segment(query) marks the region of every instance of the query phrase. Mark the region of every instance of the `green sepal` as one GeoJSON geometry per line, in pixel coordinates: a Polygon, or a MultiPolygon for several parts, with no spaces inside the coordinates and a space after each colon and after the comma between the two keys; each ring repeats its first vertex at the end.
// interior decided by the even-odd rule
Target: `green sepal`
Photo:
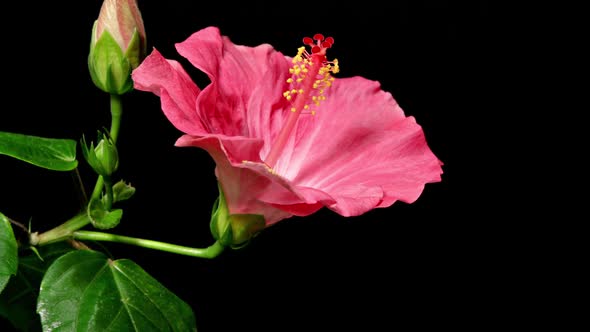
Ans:
{"type": "Polygon", "coordinates": [[[235,214],[230,216],[230,220],[232,233],[232,243],[231,247],[234,249],[238,249],[245,246],[266,227],[266,224],[263,216],[251,214],[235,214]]]}
{"type": "Polygon", "coordinates": [[[127,49],[124,56],[128,59],[130,64],[133,69],[137,68],[143,59],[143,55],[145,55],[146,51],[145,47],[142,47],[141,42],[141,38],[137,29],[135,28],[127,49]]]}
{"type": "Polygon", "coordinates": [[[229,218],[228,211],[222,194],[220,194],[218,198],[214,202],[211,215],[210,228],[213,237],[218,241],[225,246],[231,246],[233,236],[231,227],[231,223],[226,222],[229,218]]]}
{"type": "Polygon", "coordinates": [[[249,241],[265,228],[266,224],[263,216],[254,214],[234,214],[230,215],[222,188],[219,184],[219,196],[214,203],[211,216],[210,229],[213,237],[218,241],[225,246],[229,246],[235,249],[243,247],[249,243],[249,241]]]}
{"type": "Polygon", "coordinates": [[[91,78],[96,86],[107,93],[121,95],[133,89],[133,82],[131,78],[131,73],[133,69],[130,59],[127,58],[120,46],[108,31],[104,30],[98,40],[95,39],[95,35],[97,26],[97,22],[95,22],[93,27],[91,43],[88,59],[88,65],[91,78]]]}
{"type": "Polygon", "coordinates": [[[91,199],[88,205],[87,212],[89,218],[93,226],[98,229],[110,229],[116,227],[119,223],[122,217],[123,211],[122,209],[117,209],[107,210],[101,199],[91,199]]]}

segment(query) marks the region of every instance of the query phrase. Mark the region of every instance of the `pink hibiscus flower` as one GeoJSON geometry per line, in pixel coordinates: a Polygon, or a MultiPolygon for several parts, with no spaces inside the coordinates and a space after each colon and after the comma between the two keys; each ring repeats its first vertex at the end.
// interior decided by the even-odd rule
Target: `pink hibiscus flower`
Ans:
{"type": "Polygon", "coordinates": [[[215,27],[209,27],[195,33],[183,42],[176,44],[177,51],[193,65],[207,74],[211,82],[201,91],[177,61],[166,59],[155,49],[132,74],[136,89],[151,92],[160,97],[163,111],[172,124],[185,134],[176,141],[176,146],[190,146],[206,149],[216,163],[215,172],[226,200],[230,214],[263,214],[267,225],[292,216],[306,216],[326,207],[343,216],[357,216],[377,207],[388,207],[398,200],[412,204],[420,195],[426,183],[438,182],[442,173],[441,163],[428,147],[422,130],[413,117],[407,117],[390,93],[382,91],[378,82],[359,77],[334,78],[330,75],[338,71],[338,61],[328,61],[325,54],[335,41],[320,35],[303,39],[309,50],[302,47],[294,58],[283,55],[268,44],[252,47],[234,44],[215,27]]]}

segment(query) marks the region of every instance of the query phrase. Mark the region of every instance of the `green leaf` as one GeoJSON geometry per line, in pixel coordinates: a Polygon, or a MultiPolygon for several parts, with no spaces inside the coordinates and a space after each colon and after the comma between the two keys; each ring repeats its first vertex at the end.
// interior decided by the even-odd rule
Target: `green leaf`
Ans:
{"type": "Polygon", "coordinates": [[[112,261],[100,252],[85,250],[69,253],[57,259],[47,272],[41,284],[41,290],[36,311],[40,313],[43,331],[196,331],[196,322],[191,308],[132,261],[125,259],[112,261]]]}
{"type": "Polygon", "coordinates": [[[0,154],[4,154],[40,167],[52,170],[61,171],[69,171],[75,169],[78,163],[76,159],[76,141],[68,139],[56,139],[6,132],[0,132],[0,154]]]}
{"type": "Polygon", "coordinates": [[[10,223],[7,217],[0,213],[0,293],[2,292],[9,280],[11,275],[16,275],[18,263],[18,256],[17,243],[10,223]]]}
{"type": "Polygon", "coordinates": [[[12,278],[5,289],[0,296],[0,316],[4,317],[16,328],[21,331],[41,331],[41,324],[39,316],[36,312],[36,306],[39,289],[44,273],[54,260],[65,253],[74,249],[63,241],[45,246],[39,248],[39,253],[43,259],[42,261],[36,254],[32,252],[28,255],[20,257],[16,277],[12,278]]]}
{"type": "Polygon", "coordinates": [[[92,199],[88,205],[87,212],[92,224],[95,228],[102,229],[108,229],[116,227],[119,223],[122,217],[123,211],[122,209],[114,209],[110,211],[106,210],[106,209],[103,203],[100,199],[92,199]]]}

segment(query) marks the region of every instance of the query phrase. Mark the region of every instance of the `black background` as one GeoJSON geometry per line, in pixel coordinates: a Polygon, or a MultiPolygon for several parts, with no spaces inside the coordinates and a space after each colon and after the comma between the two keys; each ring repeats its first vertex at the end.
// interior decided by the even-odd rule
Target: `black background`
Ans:
{"type": "MultiPolygon", "coordinates": [[[[174,46],[201,28],[216,26],[235,43],[252,46],[267,42],[286,55],[293,55],[304,37],[318,32],[336,38],[330,56],[341,61],[340,77],[360,75],[381,82],[383,89],[392,93],[404,110],[421,124],[432,151],[445,163],[442,183],[427,184],[422,196],[412,205],[399,202],[388,208],[374,210],[358,217],[344,218],[326,209],[305,218],[289,218],[267,229],[243,250],[227,251],[213,261],[109,243],[105,245],[115,258],[130,258],[194,308],[199,331],[254,330],[392,330],[405,327],[480,327],[497,325],[513,315],[508,303],[498,304],[507,275],[495,269],[505,240],[495,237],[499,232],[482,189],[487,183],[478,171],[477,140],[491,108],[487,77],[493,69],[490,40],[491,20],[487,2],[413,1],[318,3],[279,3],[172,1],[139,1],[147,33],[148,48],[156,47],[165,57],[179,60],[202,88],[207,78],[176,53],[174,46]]],[[[4,55],[9,59],[3,70],[5,103],[0,112],[0,130],[49,137],[78,139],[84,134],[92,138],[97,129],[110,124],[109,98],[91,83],[86,64],[91,28],[102,1],[84,1],[23,4],[9,12],[19,23],[15,25],[2,22],[4,55]]],[[[164,118],[158,98],[150,93],[134,91],[123,97],[124,111],[119,144],[121,165],[118,175],[138,188],[135,198],[122,204],[125,216],[114,233],[200,247],[212,243],[208,227],[211,206],[217,195],[214,163],[204,151],[172,146],[181,133],[164,118]]],[[[0,155],[0,211],[11,218],[32,223],[34,230],[46,230],[73,216],[79,209],[79,197],[71,174],[46,171],[0,155]]],[[[93,186],[94,176],[82,160],[79,170],[89,191],[93,186]]]]}

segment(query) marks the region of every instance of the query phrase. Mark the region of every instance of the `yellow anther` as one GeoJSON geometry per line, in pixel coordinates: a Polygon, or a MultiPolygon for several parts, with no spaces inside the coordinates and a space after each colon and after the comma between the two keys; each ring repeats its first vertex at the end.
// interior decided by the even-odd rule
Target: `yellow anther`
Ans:
{"type": "Polygon", "coordinates": [[[292,66],[288,69],[291,76],[285,80],[290,85],[291,89],[283,92],[283,96],[289,101],[296,101],[290,108],[291,112],[300,112],[315,115],[316,111],[311,110],[320,105],[321,102],[327,99],[324,95],[326,88],[331,86],[334,79],[331,74],[339,72],[338,60],[327,61],[322,57],[316,57],[306,51],[305,45],[297,49],[297,55],[292,58],[292,66]],[[302,89],[304,83],[306,87],[311,84],[311,88],[302,89]],[[309,72],[315,72],[311,76],[309,72]],[[305,98],[305,101],[298,99],[305,98]],[[320,63],[315,62],[320,60],[320,63]]]}

